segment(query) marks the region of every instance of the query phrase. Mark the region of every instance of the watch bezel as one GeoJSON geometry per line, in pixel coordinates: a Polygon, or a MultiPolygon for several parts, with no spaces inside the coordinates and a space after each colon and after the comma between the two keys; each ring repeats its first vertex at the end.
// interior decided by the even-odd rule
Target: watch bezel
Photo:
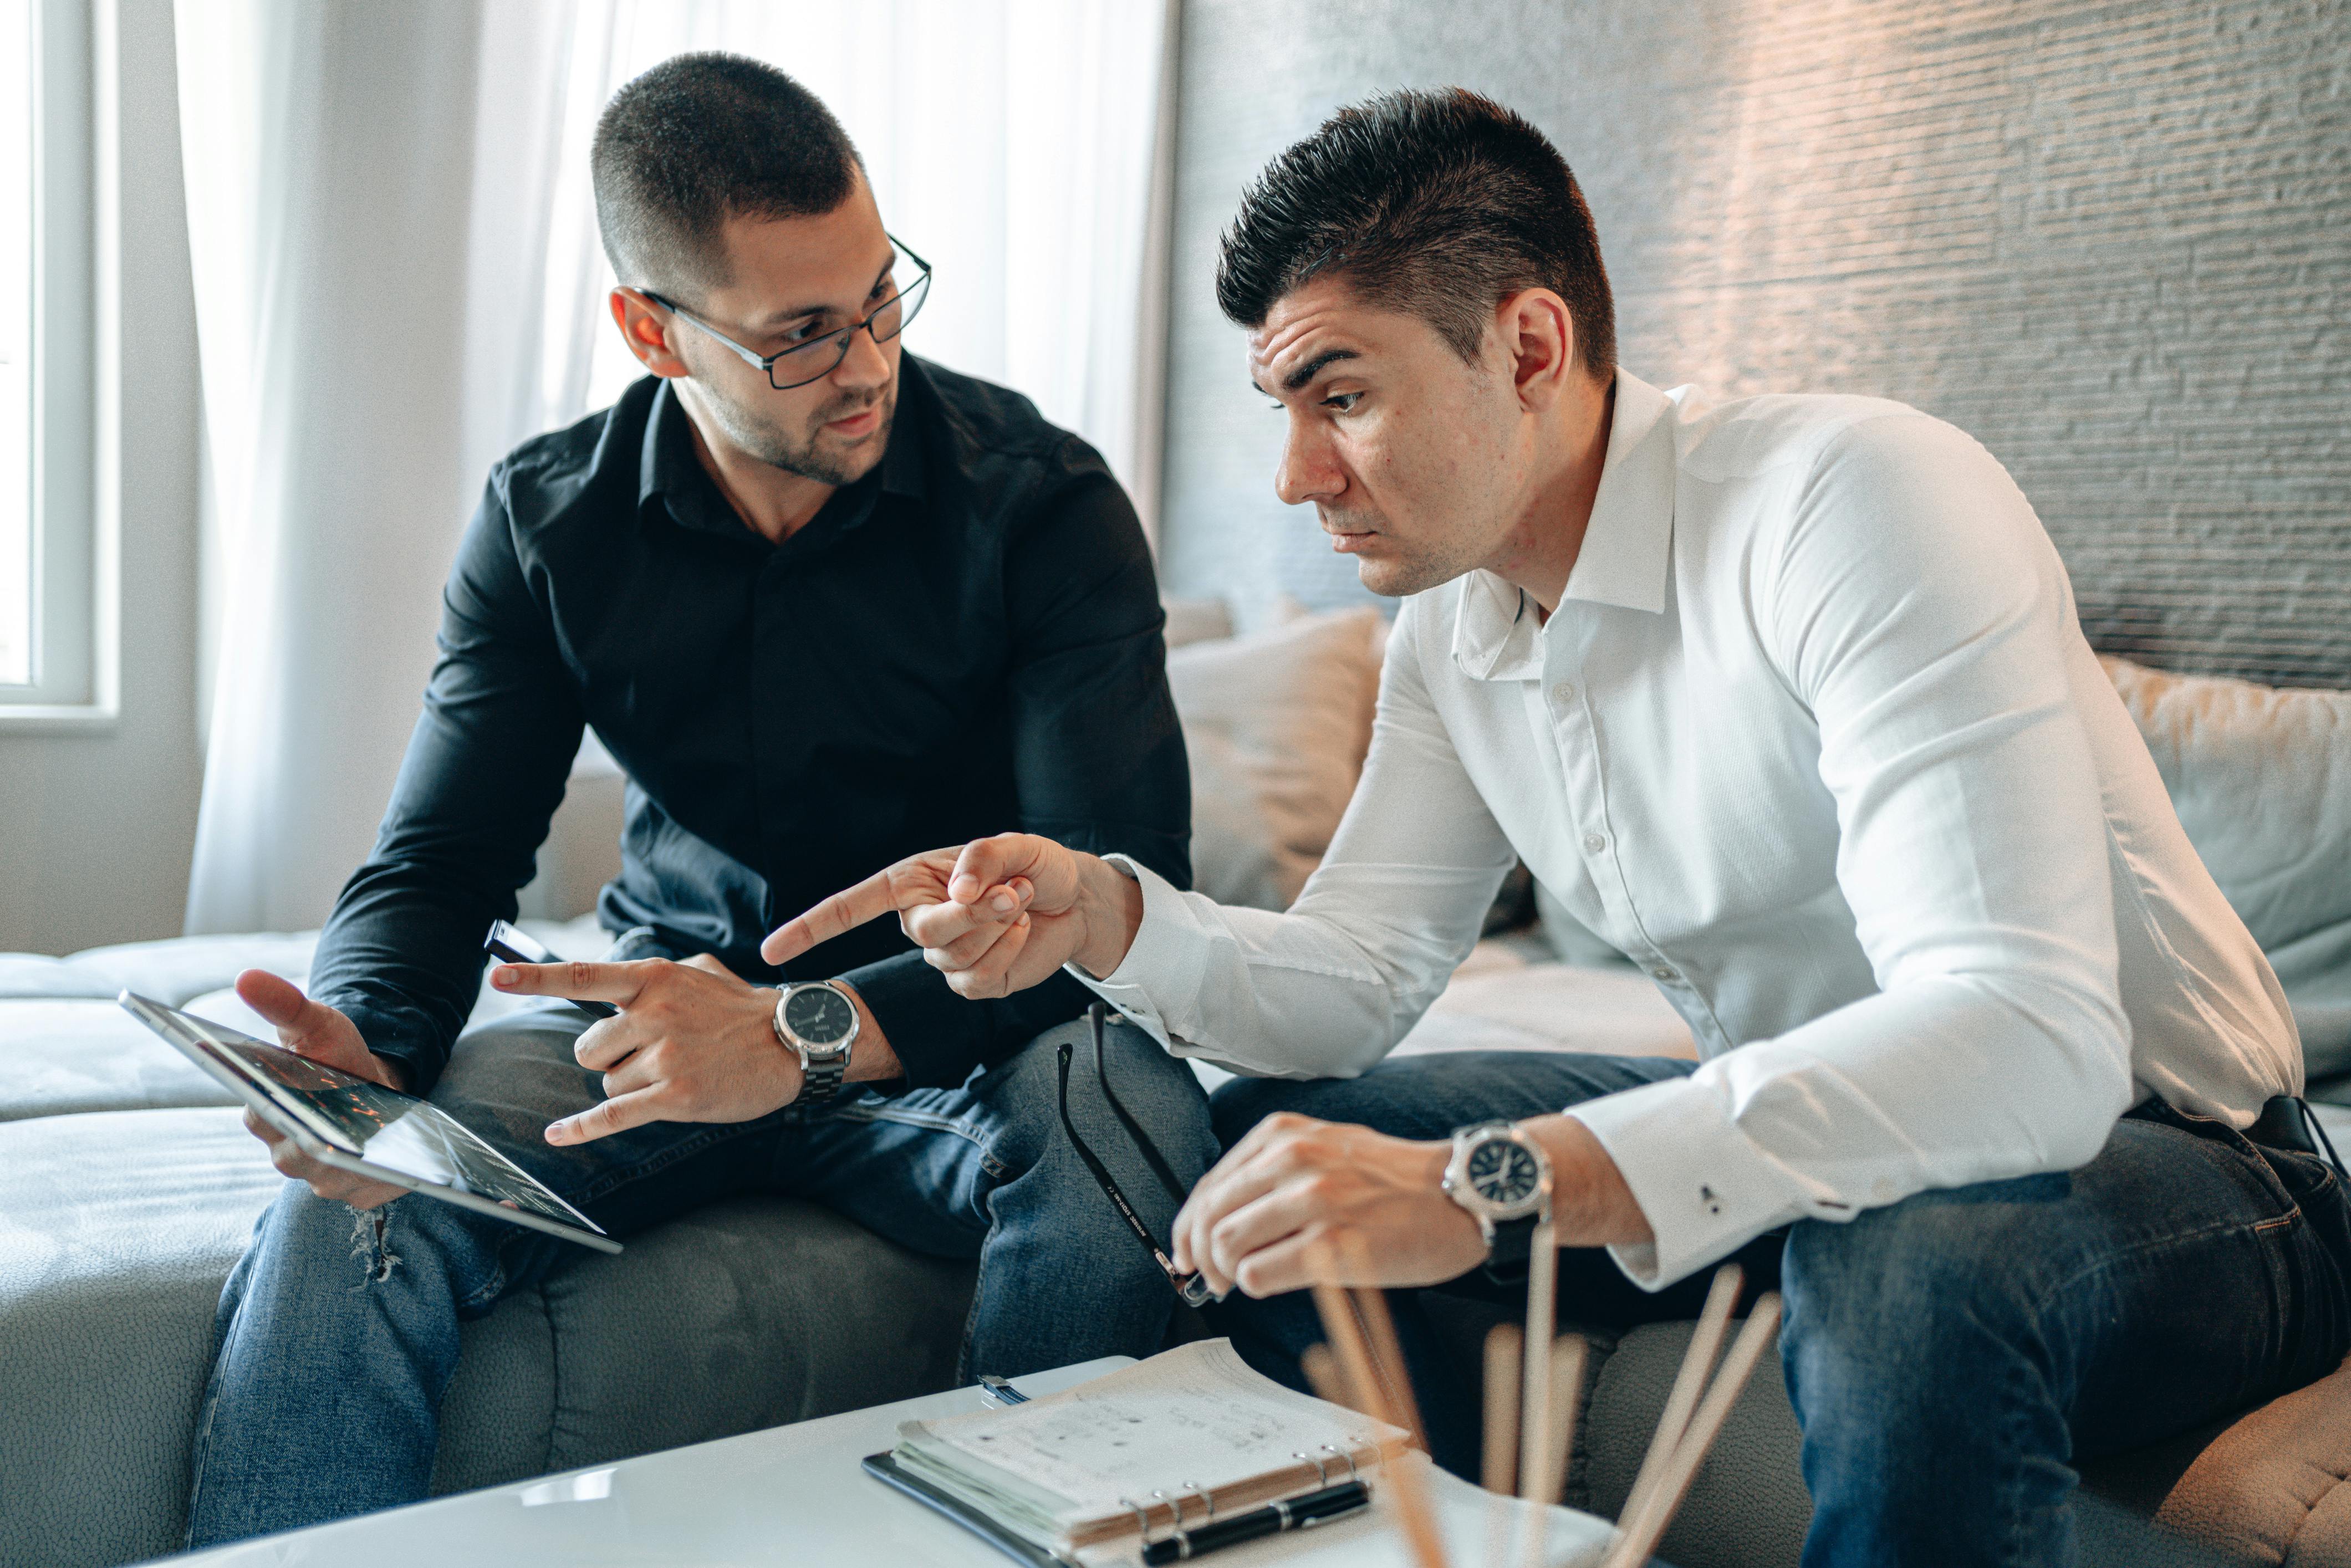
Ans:
{"type": "Polygon", "coordinates": [[[1547,1211],[1552,1192],[1552,1169],[1547,1156],[1537,1143],[1511,1122],[1495,1122],[1458,1129],[1453,1136],[1453,1148],[1440,1185],[1451,1198],[1479,1219],[1490,1245],[1493,1226],[1537,1216],[1547,1211]],[[1536,1171],[1536,1186],[1526,1197],[1510,1202],[1497,1202],[1478,1190],[1469,1177],[1469,1165],[1478,1151],[1496,1142],[1512,1145],[1533,1160],[1536,1171]]]}
{"type": "Polygon", "coordinates": [[[773,1014],[773,1026],[778,1036],[798,1054],[804,1068],[812,1061],[846,1061],[862,1030],[862,1020],[855,1003],[844,989],[828,980],[794,982],[781,987],[773,1014]],[[812,1041],[799,1034],[787,1020],[787,1010],[793,997],[810,989],[824,989],[840,998],[850,1009],[852,1022],[849,1031],[836,1043],[828,1044],[812,1041]]]}

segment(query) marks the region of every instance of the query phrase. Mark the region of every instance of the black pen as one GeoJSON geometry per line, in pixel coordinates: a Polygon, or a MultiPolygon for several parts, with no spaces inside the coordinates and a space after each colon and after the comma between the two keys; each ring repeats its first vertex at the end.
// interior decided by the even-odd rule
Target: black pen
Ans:
{"type": "Polygon", "coordinates": [[[1367,1485],[1359,1480],[1350,1480],[1219,1521],[1212,1520],[1188,1531],[1181,1530],[1144,1548],[1141,1561],[1151,1568],[1192,1558],[1270,1534],[1313,1527],[1358,1511],[1370,1505],[1367,1485]]]}

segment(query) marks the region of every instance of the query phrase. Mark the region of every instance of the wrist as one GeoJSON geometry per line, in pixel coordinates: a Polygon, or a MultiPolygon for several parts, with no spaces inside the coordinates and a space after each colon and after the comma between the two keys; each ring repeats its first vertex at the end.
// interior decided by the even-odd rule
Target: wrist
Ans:
{"type": "Polygon", "coordinates": [[[1554,1218],[1560,1246],[1632,1246],[1654,1243],[1655,1233],[1614,1161],[1590,1128],[1574,1117],[1562,1113],[1533,1118],[1520,1124],[1542,1145],[1553,1169],[1554,1218]]]}
{"type": "Polygon", "coordinates": [[[1072,956],[1081,967],[1098,979],[1107,977],[1123,962],[1143,920],[1144,905],[1140,882],[1096,855],[1079,854],[1080,908],[1083,938],[1072,956]]]}
{"type": "Polygon", "coordinates": [[[904,1069],[877,1018],[856,987],[838,976],[831,982],[847,995],[856,1009],[860,1022],[845,1081],[855,1082],[884,1082],[904,1077],[904,1069]]]}

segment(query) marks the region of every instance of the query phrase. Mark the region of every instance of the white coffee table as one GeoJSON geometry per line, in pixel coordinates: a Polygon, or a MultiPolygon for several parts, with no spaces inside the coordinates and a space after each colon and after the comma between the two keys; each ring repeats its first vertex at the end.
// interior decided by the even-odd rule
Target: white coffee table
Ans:
{"type": "MultiPolygon", "coordinates": [[[[891,1448],[901,1421],[987,1408],[977,1390],[966,1388],[443,1499],[170,1559],[175,1568],[512,1568],[515,1564],[559,1563],[569,1568],[742,1568],[789,1563],[794,1568],[872,1568],[876,1564],[1004,1568],[1011,1562],[977,1538],[862,1472],[862,1457],[891,1448]]],[[[1366,1517],[1215,1555],[1218,1568],[1247,1568],[1268,1562],[1327,1561],[1364,1568],[1407,1561],[1381,1518],[1366,1517]]],[[[1467,1485],[1447,1483],[1456,1565],[1481,1561],[1485,1536],[1465,1498],[1483,1497],[1467,1485]]],[[[1560,1508],[1551,1511],[1554,1562],[1607,1536],[1605,1522],[1560,1508]]],[[[1031,1396],[1051,1393],[1131,1363],[1114,1356],[1023,1377],[1015,1385],[1031,1396]]]]}

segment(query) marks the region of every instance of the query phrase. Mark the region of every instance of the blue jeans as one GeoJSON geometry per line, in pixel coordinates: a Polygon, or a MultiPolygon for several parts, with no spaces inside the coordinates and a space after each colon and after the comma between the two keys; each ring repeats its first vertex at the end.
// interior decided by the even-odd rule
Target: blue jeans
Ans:
{"type": "MultiPolygon", "coordinates": [[[[656,1123],[583,1145],[550,1147],[543,1127],[601,1099],[601,1076],[576,1064],[572,1043],[589,1021],[573,1009],[535,1009],[485,1026],[462,1040],[431,1098],[618,1237],[726,1196],[761,1192],[817,1199],[916,1252],[978,1260],[978,1284],[960,1354],[960,1370],[1013,1375],[1104,1355],[1153,1354],[1164,1342],[1176,1297],[1071,1149],[1057,1115],[1057,1045],[1076,1041],[1069,1103],[1077,1127],[1164,1242],[1176,1208],[1103,1102],[1082,1019],[1050,1030],[958,1089],[914,1091],[893,1099],[854,1091],[820,1114],[785,1112],[732,1125],[656,1123]]],[[[206,1545],[411,1502],[425,1497],[437,1443],[439,1405],[458,1361],[460,1321],[486,1314],[503,1295],[584,1254],[576,1245],[412,1194],[364,1215],[290,1182],[260,1220],[221,1298],[218,1354],[197,1427],[188,1544],[206,1545]]],[[[1104,1043],[1113,1085],[1185,1182],[1196,1181],[1216,1155],[1206,1097],[1191,1071],[1134,1028],[1110,1027],[1104,1043]]]]}
{"type": "MultiPolygon", "coordinates": [[[[1803,1556],[1808,1568],[1896,1568],[1941,1563],[2062,1565],[2076,1561],[2074,1462],[2152,1443],[2314,1381],[2341,1364],[2351,1338],[2351,1211],[2334,1171],[2314,1156],[2260,1148],[2231,1131],[2154,1103],[2122,1119],[2101,1155],[2079,1170],[1922,1193],[1841,1224],[1808,1219],[1741,1250],[1751,1291],[1783,1291],[1782,1366],[1803,1434],[1802,1469],[1815,1506],[1803,1556]]],[[[1489,1117],[1523,1118],[1690,1071],[1689,1062],[1558,1054],[1484,1052],[1393,1060],[1346,1082],[1236,1081],[1213,1097],[1217,1131],[1228,1146],[1267,1113],[1286,1110],[1426,1140],[1489,1117]]],[[[1654,1295],[1635,1289],[1598,1249],[1561,1252],[1561,1318],[1608,1327],[1696,1316],[1711,1270],[1654,1295]]],[[[1420,1298],[1399,1291],[1394,1301],[1433,1448],[1450,1469],[1475,1473],[1478,1392],[1450,1373],[1420,1298]]],[[[1259,1369],[1297,1385],[1296,1355],[1322,1333],[1304,1296],[1227,1302],[1218,1325],[1259,1369]]],[[[1508,1295],[1480,1272],[1457,1283],[1465,1292],[1508,1295]]]]}

